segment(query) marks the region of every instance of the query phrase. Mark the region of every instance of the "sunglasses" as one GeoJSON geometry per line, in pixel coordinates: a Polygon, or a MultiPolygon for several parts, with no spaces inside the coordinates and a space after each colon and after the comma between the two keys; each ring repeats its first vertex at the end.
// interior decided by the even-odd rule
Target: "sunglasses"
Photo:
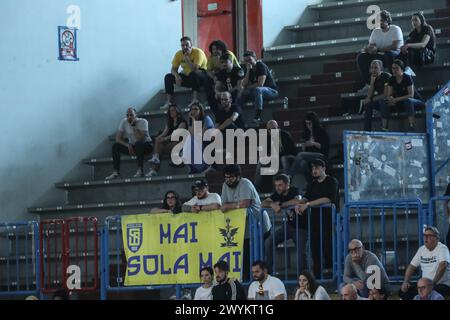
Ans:
{"type": "Polygon", "coordinates": [[[355,253],[360,249],[362,248],[360,247],[356,247],[352,249],[347,250],[351,253],[353,253],[351,252],[355,253]]]}

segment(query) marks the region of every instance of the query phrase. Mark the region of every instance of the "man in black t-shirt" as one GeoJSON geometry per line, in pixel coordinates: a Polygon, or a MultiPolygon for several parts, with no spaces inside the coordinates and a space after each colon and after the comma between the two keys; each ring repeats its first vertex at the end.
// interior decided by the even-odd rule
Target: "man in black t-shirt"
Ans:
{"type": "Polygon", "coordinates": [[[223,132],[227,129],[244,129],[245,125],[241,116],[242,112],[240,108],[236,105],[232,103],[232,95],[227,91],[220,93],[219,98],[220,96],[220,104],[216,116],[216,121],[217,125],[216,128],[223,132]]]}
{"type": "Polygon", "coordinates": [[[307,190],[303,198],[295,208],[295,212],[301,215],[306,223],[310,233],[310,237],[309,241],[314,265],[313,269],[316,278],[322,279],[322,267],[327,268],[332,268],[332,239],[333,229],[331,208],[312,208],[326,204],[335,204],[337,213],[339,209],[338,180],[326,174],[326,166],[324,161],[318,158],[312,162],[312,173],[314,180],[307,184],[307,190]],[[323,252],[323,257],[321,254],[321,248],[323,252]],[[322,233],[322,239],[319,238],[322,233]]]}
{"type": "Polygon", "coordinates": [[[257,110],[252,124],[258,127],[261,121],[261,116],[263,108],[264,100],[275,100],[278,96],[278,89],[276,84],[268,67],[261,61],[257,61],[255,52],[251,51],[246,51],[244,54],[244,58],[246,65],[245,72],[245,76],[242,83],[244,90],[238,99],[238,105],[242,108],[246,101],[253,101],[257,110]]]}
{"type": "Polygon", "coordinates": [[[220,93],[226,91],[230,92],[234,102],[242,89],[242,80],[245,74],[243,69],[233,64],[232,56],[228,54],[225,54],[220,57],[220,61],[222,66],[222,70],[216,74],[217,79],[215,91],[218,100],[220,93]]]}
{"type": "Polygon", "coordinates": [[[364,100],[365,113],[364,130],[367,131],[372,131],[372,123],[373,109],[380,110],[380,101],[386,99],[387,88],[388,84],[391,74],[383,71],[383,62],[380,60],[373,60],[370,66],[370,70],[371,74],[369,88],[367,96],[364,100]]]}
{"type": "Polygon", "coordinates": [[[290,177],[284,174],[280,174],[275,177],[274,182],[274,193],[268,198],[263,201],[261,205],[264,208],[270,208],[274,213],[269,216],[273,217],[273,225],[275,222],[275,215],[284,214],[286,215],[287,221],[286,236],[284,225],[279,225],[271,235],[265,240],[265,258],[268,265],[272,270],[272,272],[276,271],[273,264],[275,251],[276,246],[286,240],[292,239],[296,243],[297,249],[297,262],[299,271],[306,267],[306,254],[305,247],[307,234],[306,233],[305,227],[301,220],[301,216],[297,216],[289,207],[292,207],[299,203],[301,197],[296,187],[290,186],[290,177]]]}
{"type": "Polygon", "coordinates": [[[414,87],[414,83],[410,75],[405,74],[405,66],[403,61],[397,59],[393,61],[392,70],[393,76],[388,80],[387,99],[380,102],[380,108],[383,126],[387,131],[389,117],[392,109],[394,107],[402,109],[407,113],[409,124],[409,132],[415,132],[415,108],[425,105],[422,101],[418,100],[414,87]]]}
{"type": "MultiPolygon", "coordinates": [[[[450,244],[450,207],[449,209],[450,200],[447,200],[444,205],[447,218],[448,218],[449,223],[449,227],[446,238],[447,244],[446,242],[447,248],[450,244]]],[[[450,182],[448,185],[444,196],[449,196],[450,198],[450,182]]]]}
{"type": "Polygon", "coordinates": [[[246,296],[245,291],[243,287],[238,280],[229,278],[228,276],[229,270],[229,265],[224,261],[219,261],[214,265],[214,269],[217,285],[212,288],[212,292],[213,300],[246,300],[246,296]]]}

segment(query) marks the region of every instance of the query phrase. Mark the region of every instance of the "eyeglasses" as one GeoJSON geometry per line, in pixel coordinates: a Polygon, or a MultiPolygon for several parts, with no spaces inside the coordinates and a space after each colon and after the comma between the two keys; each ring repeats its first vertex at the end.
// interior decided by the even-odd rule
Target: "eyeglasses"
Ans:
{"type": "Polygon", "coordinates": [[[264,289],[262,285],[263,284],[260,284],[258,290],[259,290],[258,293],[260,296],[264,296],[264,289]]]}
{"type": "Polygon", "coordinates": [[[352,249],[347,250],[351,253],[355,253],[360,249],[362,248],[360,247],[356,247],[352,249]]]}

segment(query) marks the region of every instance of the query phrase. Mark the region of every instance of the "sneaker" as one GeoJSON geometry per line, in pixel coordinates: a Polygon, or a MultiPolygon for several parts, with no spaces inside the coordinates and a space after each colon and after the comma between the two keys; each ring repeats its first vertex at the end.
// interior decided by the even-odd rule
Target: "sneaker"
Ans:
{"type": "Polygon", "coordinates": [[[138,169],[136,173],[133,177],[135,178],[139,178],[144,177],[144,173],[143,173],[142,169],[138,169]]]}
{"type": "Polygon", "coordinates": [[[153,169],[151,169],[147,175],[146,173],[146,177],[153,177],[158,175],[158,173],[153,169]]]}
{"type": "Polygon", "coordinates": [[[120,174],[118,172],[114,171],[110,176],[105,177],[105,180],[113,180],[119,178],[120,178],[120,174]]]}
{"type": "Polygon", "coordinates": [[[171,104],[170,102],[166,102],[163,106],[160,107],[160,110],[168,110],[171,104]]]}
{"type": "Polygon", "coordinates": [[[412,77],[416,77],[416,75],[414,71],[408,66],[407,68],[406,66],[404,73],[411,76],[412,77]]]}
{"type": "Polygon", "coordinates": [[[409,132],[415,132],[415,126],[414,125],[410,125],[408,131],[409,132]]]}
{"type": "Polygon", "coordinates": [[[368,94],[369,86],[367,83],[364,87],[357,91],[357,94],[360,95],[366,95],[368,94]]]}
{"type": "Polygon", "coordinates": [[[381,131],[383,132],[387,132],[390,130],[387,128],[381,127],[381,131]]]}
{"type": "Polygon", "coordinates": [[[160,164],[160,160],[159,157],[158,157],[154,155],[153,156],[152,158],[148,160],[148,162],[156,165],[160,164]]]}

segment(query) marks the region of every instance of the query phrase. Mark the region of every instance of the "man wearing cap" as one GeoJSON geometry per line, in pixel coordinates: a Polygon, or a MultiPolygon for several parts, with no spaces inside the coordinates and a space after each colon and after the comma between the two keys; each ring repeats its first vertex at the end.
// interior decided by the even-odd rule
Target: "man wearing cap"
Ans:
{"type": "Polygon", "coordinates": [[[307,226],[309,234],[308,235],[312,254],[314,275],[318,279],[322,278],[322,267],[327,268],[332,268],[332,213],[331,208],[317,208],[319,206],[326,204],[334,204],[336,207],[336,213],[339,209],[338,181],[333,177],[326,174],[326,166],[324,161],[320,159],[316,159],[312,161],[312,172],[313,180],[307,184],[306,192],[304,196],[295,207],[295,212],[302,216],[304,222],[307,226]],[[324,256],[320,255],[322,250],[324,256]],[[309,209],[314,207],[317,207],[310,210],[309,209]]]}
{"type": "Polygon", "coordinates": [[[191,212],[198,213],[202,211],[210,211],[220,209],[222,202],[220,196],[216,193],[209,193],[207,180],[200,179],[195,181],[193,185],[193,189],[195,196],[187,202],[183,204],[183,212],[191,212]]]}
{"type": "Polygon", "coordinates": [[[399,292],[399,296],[404,300],[412,300],[418,292],[417,285],[410,283],[410,280],[419,266],[421,270],[423,278],[427,278],[432,280],[434,285],[434,290],[444,296],[450,295],[450,255],[447,246],[438,241],[440,234],[437,228],[432,226],[427,226],[423,232],[424,245],[420,247],[407,268],[405,273],[404,280],[399,292]]]}

